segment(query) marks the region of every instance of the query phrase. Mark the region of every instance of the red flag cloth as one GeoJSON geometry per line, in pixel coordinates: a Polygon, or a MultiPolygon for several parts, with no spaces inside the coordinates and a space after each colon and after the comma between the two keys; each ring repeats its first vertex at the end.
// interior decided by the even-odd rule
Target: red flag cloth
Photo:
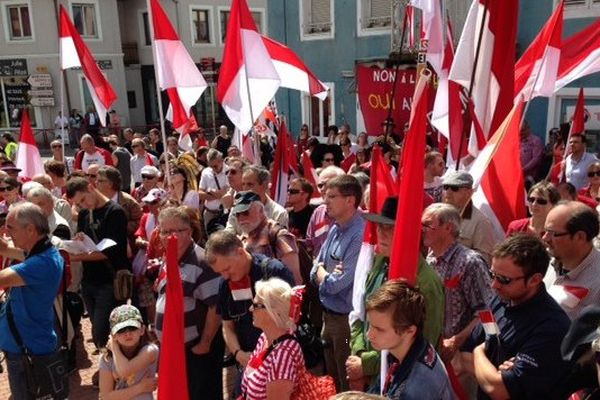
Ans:
{"type": "Polygon", "coordinates": [[[551,97],[554,91],[561,55],[561,46],[563,26],[563,19],[564,1],[561,1],[554,12],[546,23],[541,31],[533,41],[517,62],[515,66],[515,102],[521,94],[524,101],[528,101],[533,98],[539,96],[551,97]]]}
{"type": "Polygon", "coordinates": [[[580,135],[584,133],[585,129],[585,106],[584,89],[580,88],[579,94],[574,113],[572,119],[572,123],[570,131],[570,135],[580,135]]]}
{"type": "Polygon", "coordinates": [[[597,18],[595,22],[583,30],[564,40],[562,44],[561,58],[558,71],[558,78],[556,81],[555,92],[577,79],[591,74],[600,71],[600,18],[597,18]]]}
{"type": "Polygon", "coordinates": [[[150,153],[147,152],[145,158],[145,165],[152,166],[154,166],[154,162],[150,154],[150,153]]]}
{"type": "Polygon", "coordinates": [[[520,126],[524,102],[518,102],[494,135],[490,139],[488,143],[473,163],[469,172],[473,175],[475,192],[473,196],[473,204],[486,215],[494,227],[497,241],[503,239],[508,225],[511,221],[526,217],[524,181],[520,157],[520,126]]]}
{"type": "Polygon", "coordinates": [[[393,239],[393,248],[396,249],[392,253],[389,272],[389,279],[404,279],[411,285],[415,285],[420,252],[421,220],[424,192],[424,173],[424,156],[426,145],[426,137],[430,74],[423,73],[417,83],[412,104],[413,108],[410,121],[410,127],[406,137],[402,160],[402,175],[399,181],[399,198],[397,216],[393,239]]]}
{"type": "MultiPolygon", "coordinates": [[[[474,103],[475,113],[487,140],[496,131],[512,108],[514,96],[514,72],[519,1],[513,0],[492,1],[488,0],[473,0],[456,52],[449,79],[456,82],[466,88],[473,86],[471,97],[474,103]],[[479,56],[475,71],[473,72],[478,46],[479,56]]],[[[473,133],[469,139],[469,151],[474,157],[478,154],[480,146],[476,143],[477,135],[473,133]]]]}
{"type": "Polygon", "coordinates": [[[19,144],[16,157],[16,167],[21,169],[18,175],[22,178],[29,180],[36,175],[45,173],[39,150],[35,141],[27,107],[22,110],[22,115],[19,144]]]}
{"type": "Polygon", "coordinates": [[[287,193],[290,168],[288,142],[290,140],[286,126],[283,121],[280,126],[279,134],[275,154],[272,173],[271,198],[276,202],[284,206],[287,201],[287,193]]]}
{"type": "Polygon", "coordinates": [[[165,308],[159,365],[158,380],[158,400],[169,400],[173,399],[184,400],[189,399],[186,366],[186,359],[184,343],[184,315],[183,290],[178,259],[177,238],[174,234],[168,238],[168,243],[166,251],[166,272],[167,280],[165,296],[165,308]]]}
{"type": "Polygon", "coordinates": [[[318,177],[309,155],[308,150],[305,150],[301,156],[301,163],[303,170],[303,174],[304,178],[308,180],[313,186],[314,191],[313,192],[312,198],[320,198],[322,195],[317,185],[318,177]]]}
{"type": "Polygon", "coordinates": [[[245,0],[233,0],[231,4],[230,15],[227,28],[226,39],[217,87],[217,97],[229,118],[242,134],[246,134],[252,127],[259,113],[264,109],[274,96],[280,85],[280,78],[272,60],[258,31],[247,4],[245,0]]]}
{"type": "Polygon", "coordinates": [[[101,124],[106,126],[106,117],[107,111],[116,100],[117,96],[114,90],[98,66],[92,54],[73,24],[64,7],[60,4],[60,60],[62,70],[75,67],[80,67],[86,79],[86,82],[101,124]]]}

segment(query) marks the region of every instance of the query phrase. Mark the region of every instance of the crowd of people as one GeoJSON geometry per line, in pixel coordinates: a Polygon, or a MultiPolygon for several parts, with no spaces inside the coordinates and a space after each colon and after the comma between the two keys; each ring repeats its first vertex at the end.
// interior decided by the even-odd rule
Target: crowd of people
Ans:
{"type": "MultiPolygon", "coordinates": [[[[399,197],[388,196],[380,210],[368,210],[372,146],[379,146],[389,175],[402,177],[399,165],[404,133],[368,138],[364,132],[354,137],[348,125],[329,127],[326,144],[311,136],[304,124],[295,143],[297,157],[309,156],[315,168],[316,183],[306,175],[289,178],[286,204],[278,204],[270,195],[274,144],[269,136],[262,137],[260,163],[251,164],[234,144],[226,125],[210,141],[201,130],[194,134],[194,151],[180,149],[176,131],[163,144],[159,130],[153,129],[146,134],[119,127],[77,135],[80,147],[74,158],[65,157],[62,140],[51,142],[52,157],[45,162],[45,172],[23,183],[8,153],[0,156],[0,238],[2,305],[0,313],[0,347],[5,357],[13,400],[25,399],[32,390],[28,367],[64,360],[68,372],[77,370],[76,348],[81,318],[88,316],[100,369],[94,379],[102,399],[152,399],[157,387],[158,362],[165,320],[167,287],[166,250],[169,238],[175,235],[183,295],[184,342],[189,399],[290,399],[311,389],[310,378],[329,377],[330,392],[340,398],[439,399],[473,398],[564,399],[577,392],[583,398],[598,392],[599,345],[595,342],[600,296],[600,251],[598,207],[600,200],[600,160],[586,151],[584,134],[569,137],[570,153],[563,161],[564,137],[555,134],[546,148],[527,126],[523,127],[521,157],[527,189],[528,217],[511,223],[504,238],[498,236],[485,214],[473,204],[474,178],[466,171],[447,168],[437,143],[429,137],[425,156],[424,185],[425,199],[421,210],[422,238],[415,286],[403,280],[388,280],[393,241],[399,197]],[[369,266],[358,263],[367,222],[375,224],[377,236],[376,254],[369,266]],[[230,364],[237,368],[231,387],[223,387],[223,369],[230,364]]],[[[62,398],[56,388],[52,398],[62,398]]]]}

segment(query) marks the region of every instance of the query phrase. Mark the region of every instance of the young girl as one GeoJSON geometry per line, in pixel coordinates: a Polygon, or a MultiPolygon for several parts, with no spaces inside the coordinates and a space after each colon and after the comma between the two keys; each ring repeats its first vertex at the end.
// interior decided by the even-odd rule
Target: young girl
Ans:
{"type": "Polygon", "coordinates": [[[123,305],[114,309],[110,314],[111,340],[111,350],[100,358],[100,378],[99,382],[100,396],[103,400],[154,400],[153,392],[156,388],[156,373],[158,357],[158,347],[147,340],[140,311],[132,305],[123,305]]]}

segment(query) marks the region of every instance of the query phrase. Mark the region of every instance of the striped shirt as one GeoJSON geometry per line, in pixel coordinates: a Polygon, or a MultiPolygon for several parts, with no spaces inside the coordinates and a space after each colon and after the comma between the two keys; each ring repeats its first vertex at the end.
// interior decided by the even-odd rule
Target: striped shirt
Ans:
{"type": "MultiPolygon", "coordinates": [[[[184,305],[184,338],[186,345],[191,345],[201,336],[205,323],[208,308],[217,304],[219,287],[222,278],[211,269],[204,259],[204,250],[196,244],[192,244],[180,260],[180,273],[183,287],[184,305]]],[[[162,264],[157,285],[158,297],[156,304],[156,331],[160,341],[162,333],[166,296],[166,264],[162,264]]]]}
{"type": "MultiPolygon", "coordinates": [[[[271,382],[282,380],[288,380],[294,382],[294,388],[293,392],[297,391],[296,387],[301,369],[304,368],[304,360],[302,351],[298,341],[291,339],[285,339],[276,345],[270,353],[265,357],[260,366],[253,368],[248,364],[244,371],[242,382],[242,391],[246,400],[261,400],[267,398],[267,385],[271,382]]],[[[251,359],[259,358],[264,351],[268,348],[266,336],[263,332],[260,337],[255,349],[252,354],[251,359]]]]}

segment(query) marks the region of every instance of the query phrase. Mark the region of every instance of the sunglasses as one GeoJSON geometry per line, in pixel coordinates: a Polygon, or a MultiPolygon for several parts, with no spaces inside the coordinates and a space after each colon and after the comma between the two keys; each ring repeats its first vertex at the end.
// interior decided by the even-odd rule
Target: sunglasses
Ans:
{"type": "Polygon", "coordinates": [[[530,197],[526,200],[531,204],[532,204],[536,203],[540,205],[547,205],[549,201],[543,198],[530,197]]]}
{"type": "Polygon", "coordinates": [[[155,178],[155,176],[151,175],[141,175],[141,178],[145,180],[150,180],[155,178]]]}
{"type": "Polygon", "coordinates": [[[289,194],[299,194],[301,191],[297,189],[288,189],[287,192],[289,194]]]}
{"type": "Polygon", "coordinates": [[[128,332],[133,332],[138,330],[140,328],[137,328],[133,326],[127,326],[117,331],[117,334],[122,334],[128,332]]]}
{"type": "Polygon", "coordinates": [[[226,175],[235,175],[239,172],[235,169],[230,169],[226,171],[226,175]]]}
{"type": "Polygon", "coordinates": [[[518,277],[511,278],[496,274],[494,272],[490,272],[491,278],[499,283],[504,286],[508,285],[515,281],[522,279],[527,279],[528,277],[529,276],[525,275],[518,277]]]}
{"type": "Polygon", "coordinates": [[[0,192],[10,191],[14,189],[15,188],[11,186],[7,186],[5,187],[0,187],[0,192]]]}
{"type": "Polygon", "coordinates": [[[595,176],[600,176],[600,170],[598,170],[596,171],[588,172],[587,176],[591,178],[595,176]]]}
{"type": "Polygon", "coordinates": [[[450,190],[454,192],[458,192],[461,188],[461,187],[447,185],[443,185],[443,190],[446,191],[450,190]]]}
{"type": "Polygon", "coordinates": [[[60,145],[54,145],[50,147],[53,149],[59,149],[63,147],[60,145]]]}
{"type": "Polygon", "coordinates": [[[334,158],[326,158],[322,161],[329,162],[334,162],[334,158]]]}
{"type": "Polygon", "coordinates": [[[252,306],[254,310],[263,309],[267,308],[266,307],[265,305],[260,303],[252,302],[252,306]]]}

